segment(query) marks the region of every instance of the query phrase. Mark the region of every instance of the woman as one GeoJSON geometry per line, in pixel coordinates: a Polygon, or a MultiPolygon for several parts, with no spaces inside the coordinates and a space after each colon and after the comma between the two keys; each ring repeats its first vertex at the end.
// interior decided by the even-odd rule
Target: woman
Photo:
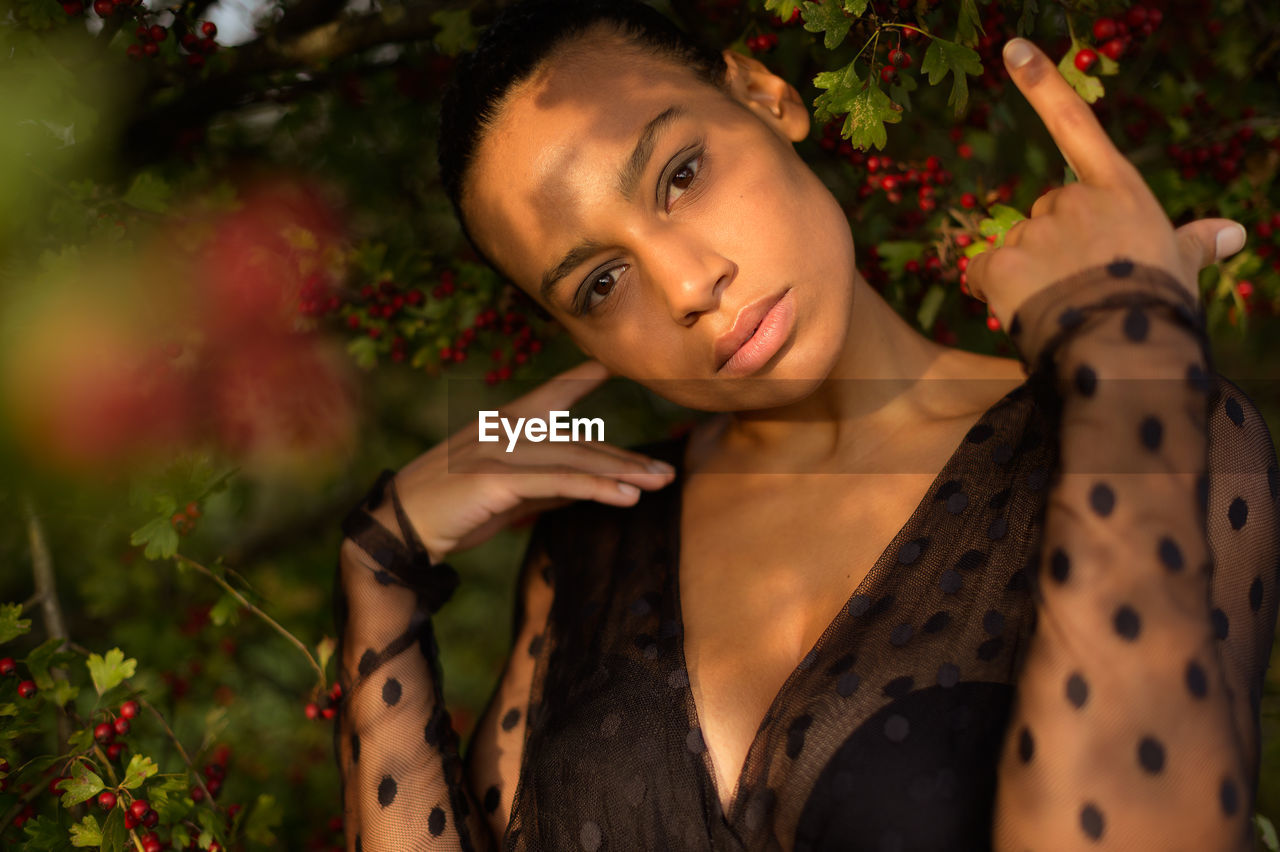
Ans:
{"type": "Polygon", "coordinates": [[[1021,39],[1005,48],[1008,68],[1083,181],[1043,197],[1003,245],[970,265],[970,286],[1010,331],[1021,362],[947,349],[919,336],[856,273],[852,238],[840,207],[792,147],[809,133],[809,113],[793,88],[747,57],[702,52],[652,12],[626,3],[525,3],[491,28],[445,102],[441,174],[474,246],[562,323],[590,360],[504,408],[511,420],[566,409],[612,374],[630,378],[687,407],[719,413],[684,437],[626,450],[599,443],[526,443],[513,455],[467,428],[379,484],[347,524],[339,577],[344,697],[338,743],[351,848],[704,849],[1248,848],[1258,760],[1258,702],[1276,620],[1277,473],[1268,431],[1247,397],[1210,369],[1195,292],[1196,270],[1242,247],[1240,226],[1212,219],[1174,231],[1149,191],[1043,54],[1021,39]],[[430,619],[458,580],[442,560],[487,538],[513,518],[540,510],[520,576],[513,649],[463,765],[442,702],[430,619]]]}

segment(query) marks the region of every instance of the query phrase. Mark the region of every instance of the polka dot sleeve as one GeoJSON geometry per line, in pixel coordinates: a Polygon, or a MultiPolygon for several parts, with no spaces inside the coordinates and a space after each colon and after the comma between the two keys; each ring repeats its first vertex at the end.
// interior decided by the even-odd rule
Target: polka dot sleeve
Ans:
{"type": "Polygon", "coordinates": [[[1061,453],[1046,506],[1035,593],[1035,629],[1017,683],[1017,696],[1000,762],[994,825],[995,849],[1252,849],[1252,818],[1260,755],[1259,701],[1276,622],[1280,533],[1276,457],[1268,429],[1245,393],[1211,369],[1201,312],[1192,296],[1165,272],[1121,260],[1080,274],[1033,295],[1010,322],[1010,334],[1028,371],[1051,387],[1061,453]]]}
{"type": "MultiPolygon", "coordinates": [[[[456,587],[457,577],[449,566],[432,564],[397,504],[401,533],[397,535],[378,524],[366,510],[375,508],[390,474],[384,474],[363,505],[346,518],[336,591],[339,676],[343,690],[335,733],[335,749],[342,780],[347,849],[359,852],[430,850],[484,850],[494,848],[503,828],[500,816],[508,813],[523,742],[524,724],[513,724],[510,710],[498,721],[490,708],[477,727],[476,738],[487,758],[464,767],[457,737],[443,701],[440,667],[431,618],[456,587]],[[512,754],[515,761],[487,757],[499,753],[512,754]]],[[[507,665],[495,698],[519,708],[522,695],[527,702],[533,665],[522,656],[507,665]]],[[[517,610],[516,636],[541,628],[524,624],[523,606],[517,610]]],[[[533,557],[527,554],[522,575],[527,577],[533,557]]]]}

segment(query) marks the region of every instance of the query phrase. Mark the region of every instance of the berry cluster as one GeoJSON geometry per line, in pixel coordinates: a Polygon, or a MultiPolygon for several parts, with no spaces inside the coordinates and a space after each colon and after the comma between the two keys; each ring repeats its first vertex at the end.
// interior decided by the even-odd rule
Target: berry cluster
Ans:
{"type": "Polygon", "coordinates": [[[182,536],[186,536],[194,530],[195,522],[201,515],[199,505],[195,502],[189,502],[184,509],[176,513],[171,517],[170,522],[174,529],[182,536]]]}
{"type": "Polygon", "coordinates": [[[332,687],[323,700],[323,706],[314,701],[308,702],[304,709],[306,717],[313,720],[317,719],[330,720],[336,715],[336,709],[342,697],[342,689],[340,683],[334,683],[332,687]]]}
{"type": "Polygon", "coordinates": [[[180,39],[180,44],[187,53],[186,61],[190,67],[197,68],[203,67],[205,60],[205,56],[211,55],[219,49],[215,40],[217,29],[216,25],[210,21],[199,22],[198,28],[200,36],[193,31],[186,32],[180,39]]]}
{"type": "MultiPolygon", "coordinates": [[[[24,679],[19,682],[17,689],[18,695],[23,698],[30,698],[36,694],[38,690],[37,686],[33,680],[29,679],[24,679]]],[[[0,658],[0,676],[11,677],[17,677],[17,665],[13,658],[10,657],[0,658]]]]}
{"type": "Polygon", "coordinates": [[[1129,49],[1135,38],[1145,38],[1151,35],[1163,20],[1163,12],[1158,8],[1134,4],[1123,16],[1098,18],[1093,22],[1092,33],[1098,48],[1096,54],[1092,49],[1086,48],[1079,51],[1075,59],[1075,66],[1082,71],[1088,71],[1098,59],[1098,52],[1112,60],[1118,61],[1129,49]]]}
{"type": "MultiPolygon", "coordinates": [[[[422,331],[423,320],[433,319],[442,326],[438,303],[453,298],[462,284],[454,271],[445,269],[430,292],[430,304],[424,290],[385,278],[374,284],[364,284],[344,305],[343,296],[332,294],[318,282],[303,289],[299,308],[303,315],[318,318],[341,317],[348,331],[377,341],[393,362],[402,363],[409,359],[411,341],[425,337],[422,331]]],[[[501,311],[494,307],[482,309],[454,336],[437,347],[422,347],[412,360],[414,364],[437,364],[441,368],[466,362],[471,349],[478,345],[494,345],[491,354],[496,366],[484,374],[488,384],[496,384],[511,378],[514,368],[528,362],[543,346],[530,323],[530,311],[516,308],[533,306],[532,300],[512,287],[496,301],[511,305],[501,311]]]]}
{"type": "Polygon", "coordinates": [[[756,53],[767,52],[771,50],[777,46],[779,42],[779,36],[775,33],[765,33],[745,38],[745,43],[749,50],[756,53]]]}

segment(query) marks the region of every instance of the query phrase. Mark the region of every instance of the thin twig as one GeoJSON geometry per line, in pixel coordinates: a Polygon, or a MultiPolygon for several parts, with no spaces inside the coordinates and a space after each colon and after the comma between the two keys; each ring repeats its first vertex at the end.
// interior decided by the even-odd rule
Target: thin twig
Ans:
{"type": "Polygon", "coordinates": [[[295,636],[266,613],[250,602],[238,591],[203,565],[181,554],[176,554],[174,558],[181,563],[193,568],[207,576],[235,598],[244,606],[264,621],[299,649],[304,655],[317,674],[319,684],[322,688],[328,682],[324,670],[306,646],[295,636]]]}
{"type": "MultiPolygon", "coordinates": [[[[36,511],[34,502],[30,495],[24,495],[23,506],[26,519],[35,591],[33,598],[39,598],[44,623],[49,637],[60,640],[64,646],[68,639],[68,633],[56,590],[56,581],[52,559],[43,525],[36,511]]],[[[71,733],[69,720],[64,709],[59,706],[56,717],[57,721],[58,752],[65,750],[71,733]]],[[[67,679],[66,671],[59,666],[50,670],[50,676],[64,683],[67,679]]]]}
{"type": "Polygon", "coordinates": [[[185,749],[161,713],[144,698],[135,698],[155,716],[177,749],[180,755],[191,771],[199,786],[204,792],[207,800],[215,810],[221,812],[221,808],[206,785],[202,773],[197,770],[185,749]]]}

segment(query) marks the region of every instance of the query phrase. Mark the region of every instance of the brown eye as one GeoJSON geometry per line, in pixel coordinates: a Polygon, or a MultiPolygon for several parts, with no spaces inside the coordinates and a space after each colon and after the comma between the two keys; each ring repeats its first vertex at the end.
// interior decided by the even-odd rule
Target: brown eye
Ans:
{"type": "Polygon", "coordinates": [[[668,207],[676,200],[695,182],[701,166],[701,154],[684,163],[669,179],[669,186],[667,196],[668,207]]]}
{"type": "Polygon", "coordinates": [[[602,275],[595,280],[592,286],[592,292],[597,295],[606,295],[612,289],[616,282],[611,275],[602,275]]]}

